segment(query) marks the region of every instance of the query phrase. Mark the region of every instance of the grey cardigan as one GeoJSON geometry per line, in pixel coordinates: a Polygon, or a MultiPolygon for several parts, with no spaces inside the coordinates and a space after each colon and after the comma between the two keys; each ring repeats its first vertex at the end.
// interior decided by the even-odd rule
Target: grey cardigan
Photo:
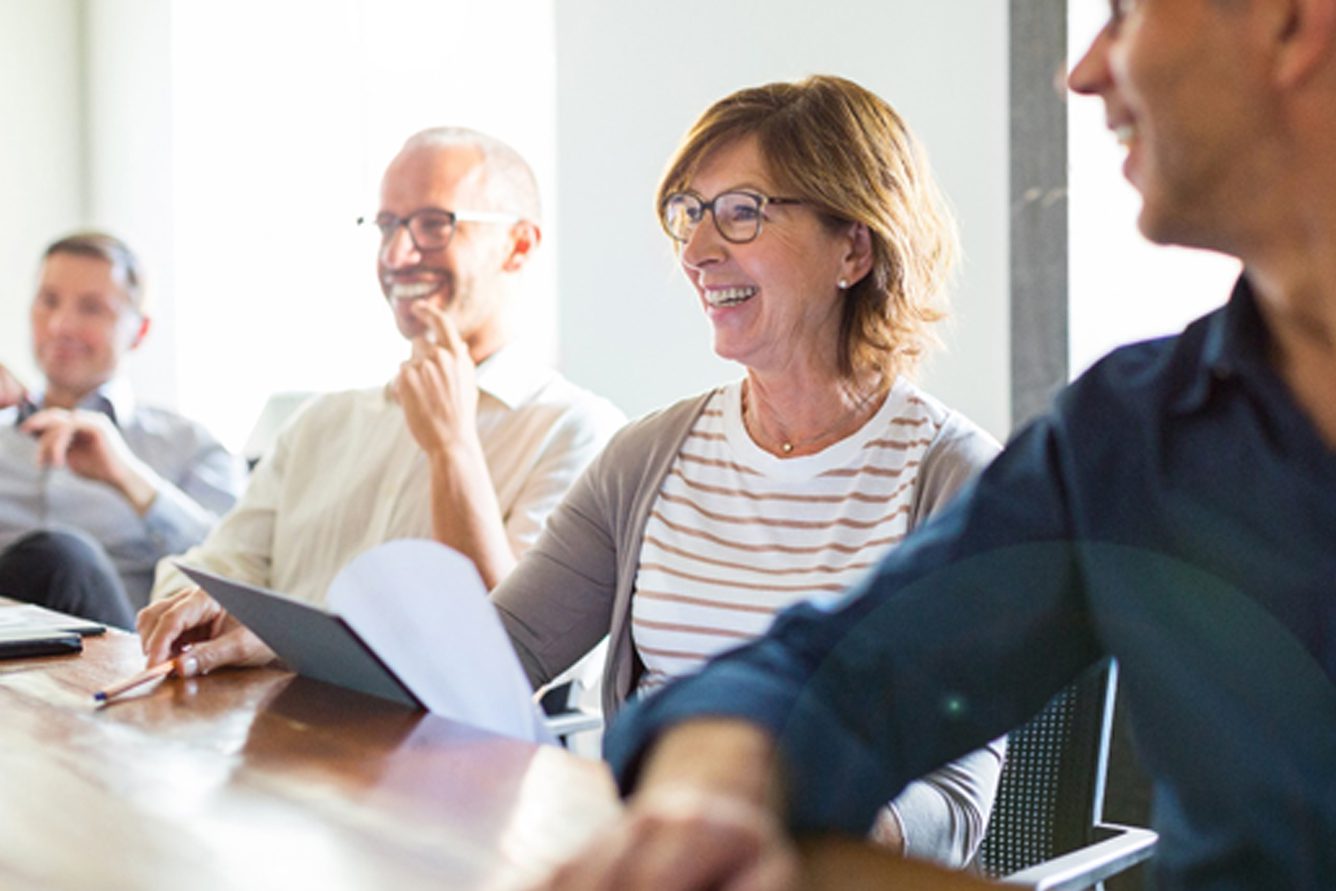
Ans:
{"type": "MultiPolygon", "coordinates": [[[[608,634],[609,650],[603,676],[602,704],[605,716],[611,717],[634,689],[643,668],[632,644],[630,619],[632,591],[638,568],[644,529],[663,480],[713,390],[644,416],[621,429],[578,480],[549,518],[544,532],[507,578],[493,591],[492,598],[531,682],[537,687],[560,675],[608,634]]],[[[908,526],[911,530],[945,503],[998,453],[998,446],[990,435],[952,411],[929,447],[920,468],[908,526]]]]}
{"type": "MultiPolygon", "coordinates": [[[[609,649],[603,672],[602,697],[604,715],[611,718],[635,688],[643,668],[631,637],[631,604],[645,526],[663,480],[713,390],[682,401],[633,422],[617,433],[548,519],[543,535],[491,595],[530,681],[537,687],[560,675],[608,634],[609,649]]],[[[999,775],[1004,744],[1000,741],[941,768],[922,781],[910,784],[890,806],[905,835],[908,854],[962,867],[973,854],[983,835],[999,775]]],[[[947,501],[997,454],[999,446],[990,436],[958,414],[949,411],[920,463],[909,523],[910,530],[947,501]]]]}

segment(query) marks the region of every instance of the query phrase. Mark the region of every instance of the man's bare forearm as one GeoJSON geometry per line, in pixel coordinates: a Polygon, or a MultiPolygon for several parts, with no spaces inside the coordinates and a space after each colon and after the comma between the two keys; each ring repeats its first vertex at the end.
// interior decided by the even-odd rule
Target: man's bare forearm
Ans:
{"type": "Polygon", "coordinates": [[[473,445],[461,444],[429,457],[433,533],[436,539],[470,558],[474,563],[488,591],[492,589],[515,567],[516,556],[511,549],[490,475],[479,444],[473,445]]]}

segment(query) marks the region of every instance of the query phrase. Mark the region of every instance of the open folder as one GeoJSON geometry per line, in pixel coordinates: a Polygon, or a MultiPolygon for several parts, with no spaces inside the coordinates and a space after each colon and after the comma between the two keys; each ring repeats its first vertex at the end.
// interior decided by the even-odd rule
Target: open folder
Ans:
{"type": "Polygon", "coordinates": [[[341,570],[328,589],[326,609],[184,564],[178,566],[299,674],[426,710],[498,733],[537,742],[554,742],[533,699],[533,692],[471,560],[436,541],[403,540],[384,543],[360,555],[341,570]]]}

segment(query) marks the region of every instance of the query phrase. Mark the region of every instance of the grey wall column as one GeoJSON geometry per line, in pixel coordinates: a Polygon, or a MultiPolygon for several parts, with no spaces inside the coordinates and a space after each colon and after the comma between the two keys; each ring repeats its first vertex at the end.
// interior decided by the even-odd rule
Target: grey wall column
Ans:
{"type": "Polygon", "coordinates": [[[1068,284],[1067,107],[1061,79],[1065,70],[1067,23],[1066,0],[1010,0],[1010,156],[1011,260],[1010,264],[1011,330],[1011,415],[1013,430],[1045,409],[1068,375],[1068,284]]]}
{"type": "Polygon", "coordinates": [[[79,68],[77,97],[79,138],[79,180],[80,220],[86,222],[94,218],[92,187],[94,173],[92,155],[92,110],[90,82],[92,75],[90,61],[93,52],[89,0],[77,0],[75,7],[77,30],[76,38],[78,49],[77,60],[79,68]]]}

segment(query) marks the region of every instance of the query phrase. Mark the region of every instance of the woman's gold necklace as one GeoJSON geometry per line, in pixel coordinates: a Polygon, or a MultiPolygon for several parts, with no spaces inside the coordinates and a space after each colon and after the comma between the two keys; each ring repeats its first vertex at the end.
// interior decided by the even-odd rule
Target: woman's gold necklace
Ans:
{"type": "MultiPolygon", "coordinates": [[[[833,441],[841,439],[862,427],[866,420],[865,409],[887,390],[880,386],[879,380],[842,417],[854,417],[858,423],[846,431],[840,431],[833,441]]],[[[785,456],[791,455],[796,449],[810,447],[830,435],[831,431],[825,430],[805,439],[795,440],[781,426],[780,434],[777,438],[779,451],[785,456]]],[[[762,429],[755,407],[751,406],[752,421],[751,425],[746,425],[749,403],[748,396],[749,386],[744,386],[742,396],[742,412],[744,423],[753,433],[753,439],[758,439],[754,434],[762,429]]],[[[763,438],[770,440],[768,432],[763,438]]]]}

